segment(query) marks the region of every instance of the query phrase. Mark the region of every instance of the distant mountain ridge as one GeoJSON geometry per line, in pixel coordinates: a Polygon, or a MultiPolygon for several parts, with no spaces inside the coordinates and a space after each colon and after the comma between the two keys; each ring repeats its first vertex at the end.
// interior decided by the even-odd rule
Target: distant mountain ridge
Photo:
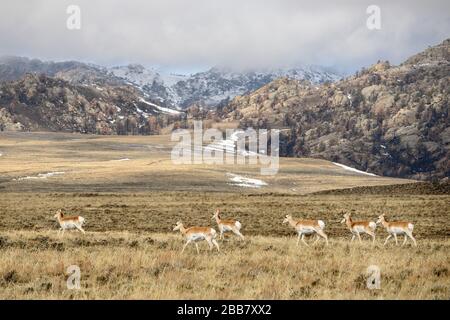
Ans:
{"type": "Polygon", "coordinates": [[[175,99],[178,99],[183,107],[200,102],[208,106],[214,106],[226,99],[231,99],[237,96],[251,92],[276,79],[282,77],[299,80],[307,80],[315,84],[337,81],[342,77],[323,67],[311,66],[306,67],[286,68],[260,70],[240,72],[222,68],[212,68],[205,72],[196,73],[185,80],[179,81],[172,87],[175,94],[175,99]]]}
{"type": "Polygon", "coordinates": [[[339,80],[340,75],[326,68],[315,66],[292,68],[286,68],[239,72],[224,68],[212,68],[204,72],[200,72],[190,75],[179,75],[162,73],[154,69],[150,69],[138,64],[132,64],[124,66],[106,67],[74,61],[60,62],[44,62],[37,59],[31,59],[20,57],[0,57],[0,81],[11,81],[18,80],[27,73],[35,73],[63,79],[72,84],[88,84],[131,85],[140,90],[146,97],[166,106],[178,108],[186,108],[193,104],[198,104],[212,107],[217,105],[225,99],[231,99],[238,95],[246,94],[280,77],[288,77],[292,79],[307,80],[316,83],[321,83],[339,80]]]}
{"type": "Polygon", "coordinates": [[[108,78],[108,71],[106,68],[98,66],[97,65],[74,61],[56,62],[47,62],[36,59],[31,59],[23,57],[9,56],[0,57],[0,82],[19,80],[28,73],[41,74],[51,77],[55,77],[63,79],[71,83],[76,84],[103,83],[111,81],[111,83],[119,84],[118,80],[108,78]]]}

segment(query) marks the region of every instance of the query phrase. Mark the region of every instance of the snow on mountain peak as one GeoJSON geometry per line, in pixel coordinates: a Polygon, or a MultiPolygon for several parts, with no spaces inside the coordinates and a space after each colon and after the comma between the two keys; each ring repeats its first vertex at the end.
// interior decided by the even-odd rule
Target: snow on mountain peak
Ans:
{"type": "Polygon", "coordinates": [[[320,83],[339,80],[342,76],[319,66],[309,66],[294,68],[281,68],[275,69],[239,71],[228,68],[214,67],[206,71],[189,75],[169,74],[146,68],[141,65],[131,64],[132,65],[109,68],[111,74],[140,89],[148,97],[163,102],[167,105],[185,108],[194,103],[200,103],[209,106],[213,106],[228,98],[232,99],[236,96],[251,92],[280,77],[286,77],[298,80],[307,80],[313,83],[320,83]]]}

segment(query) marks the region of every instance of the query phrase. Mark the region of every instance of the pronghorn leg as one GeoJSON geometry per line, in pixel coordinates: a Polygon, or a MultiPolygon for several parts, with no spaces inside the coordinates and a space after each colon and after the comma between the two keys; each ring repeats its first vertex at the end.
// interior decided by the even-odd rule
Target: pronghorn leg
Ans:
{"type": "Polygon", "coordinates": [[[181,253],[183,253],[188,244],[192,241],[190,240],[188,240],[183,247],[181,253]]]}
{"type": "Polygon", "coordinates": [[[211,242],[216,246],[216,247],[218,251],[219,253],[220,251],[219,246],[216,240],[214,239],[213,238],[211,242]]]}
{"type": "Polygon", "coordinates": [[[198,243],[196,242],[194,242],[196,247],[197,253],[198,255],[199,253],[198,243]]]}
{"type": "Polygon", "coordinates": [[[82,232],[84,235],[85,233],[84,229],[80,226],[77,225],[76,227],[78,231],[82,232]]]}
{"type": "Polygon", "coordinates": [[[212,240],[212,238],[206,238],[207,244],[208,242],[209,250],[211,251],[213,247],[212,240]]]}
{"type": "Polygon", "coordinates": [[[394,235],[394,240],[395,238],[396,245],[398,245],[398,239],[396,233],[392,234],[394,235]]]}
{"type": "Polygon", "coordinates": [[[313,242],[313,246],[314,245],[318,242],[320,238],[316,232],[315,237],[316,240],[313,242]]]}
{"type": "Polygon", "coordinates": [[[409,235],[408,236],[413,242],[416,247],[417,245],[416,241],[411,232],[409,232],[405,234],[409,235]]]}
{"type": "Polygon", "coordinates": [[[244,240],[244,236],[241,234],[239,230],[236,229],[232,231],[234,232],[234,233],[239,236],[242,241],[244,240]]]}
{"type": "Polygon", "coordinates": [[[304,234],[302,234],[301,239],[303,243],[307,246],[309,246],[307,242],[306,242],[304,238],[304,234]]]}
{"type": "Polygon", "coordinates": [[[405,233],[404,238],[404,240],[402,244],[403,247],[406,243],[407,241],[407,236],[405,233]]]}
{"type": "Polygon", "coordinates": [[[351,242],[353,242],[356,236],[357,235],[353,234],[351,240],[351,242]]]}
{"type": "MultiPolygon", "coordinates": [[[[321,230],[320,230],[316,233],[321,236],[325,239],[327,246],[328,244],[328,238],[326,234],[321,230]]],[[[319,241],[319,236],[318,239],[319,241]]]]}
{"type": "Polygon", "coordinates": [[[299,243],[299,242],[301,238],[301,234],[299,232],[298,236],[297,243],[296,243],[298,247],[299,243]]]}
{"type": "Polygon", "coordinates": [[[375,234],[376,233],[372,232],[368,234],[372,237],[372,242],[374,245],[375,241],[375,234]]]}
{"type": "Polygon", "coordinates": [[[62,229],[61,237],[63,237],[65,232],[65,229],[62,229]]]}
{"type": "Polygon", "coordinates": [[[388,241],[392,236],[392,234],[389,234],[384,243],[384,247],[386,245],[388,241]]]}
{"type": "Polygon", "coordinates": [[[356,233],[358,237],[360,243],[362,243],[361,237],[359,232],[357,233],[356,233]]]}

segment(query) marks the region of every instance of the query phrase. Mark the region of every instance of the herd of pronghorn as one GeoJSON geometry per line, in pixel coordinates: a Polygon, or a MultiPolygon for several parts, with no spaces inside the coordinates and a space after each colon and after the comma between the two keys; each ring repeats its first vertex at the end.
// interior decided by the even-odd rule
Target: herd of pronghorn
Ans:
{"type": "MultiPolygon", "coordinates": [[[[375,230],[378,223],[387,229],[388,235],[384,243],[385,246],[390,238],[394,237],[396,243],[398,246],[398,236],[404,235],[404,240],[402,246],[407,242],[408,238],[412,240],[415,246],[417,246],[416,241],[412,234],[414,226],[411,222],[403,221],[390,222],[386,220],[384,214],[380,215],[376,222],[370,221],[353,221],[350,213],[345,213],[341,223],[345,223],[352,235],[351,242],[357,237],[361,242],[361,234],[367,234],[372,237],[372,242],[375,243],[375,230]]],[[[215,229],[211,227],[197,227],[197,226],[186,228],[181,221],[178,221],[172,231],[179,230],[186,240],[181,252],[183,253],[185,249],[190,243],[194,243],[199,254],[198,241],[205,240],[208,244],[211,251],[214,246],[220,251],[218,242],[216,241],[217,233],[215,229]]],[[[314,244],[322,237],[328,246],[328,237],[324,231],[325,223],[321,220],[301,220],[295,219],[290,215],[286,215],[283,221],[293,227],[298,235],[297,246],[301,240],[305,245],[310,246],[304,239],[305,235],[310,235],[315,234],[316,239],[314,244]]],[[[60,226],[58,233],[62,232],[63,235],[66,229],[76,229],[85,234],[83,227],[85,220],[82,216],[65,216],[59,209],[54,217],[56,218],[60,226]]],[[[218,208],[212,217],[217,223],[220,234],[222,240],[225,232],[232,232],[244,240],[244,237],[240,231],[242,225],[239,221],[230,219],[226,220],[221,218],[219,209],[218,208]]]]}

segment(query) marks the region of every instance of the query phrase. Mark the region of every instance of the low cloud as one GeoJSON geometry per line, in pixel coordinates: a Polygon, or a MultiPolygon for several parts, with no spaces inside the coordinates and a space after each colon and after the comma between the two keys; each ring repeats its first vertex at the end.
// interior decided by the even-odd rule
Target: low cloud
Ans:
{"type": "Polygon", "coordinates": [[[3,2],[0,14],[0,55],[8,54],[59,60],[74,59],[108,65],[136,62],[165,68],[186,70],[215,65],[242,68],[290,66],[301,64],[313,64],[333,66],[349,72],[383,59],[398,63],[407,57],[450,36],[450,3],[446,1],[380,1],[376,3],[363,1],[346,1],[342,3],[329,3],[322,1],[271,0],[267,1],[244,0],[213,1],[209,0],[123,1],[116,0],[82,1],[41,0],[27,1],[3,2]],[[66,7],[73,4],[81,7],[81,30],[70,30],[66,29],[66,7]],[[381,30],[369,30],[366,26],[367,15],[366,8],[373,3],[381,8],[381,30]]]}

